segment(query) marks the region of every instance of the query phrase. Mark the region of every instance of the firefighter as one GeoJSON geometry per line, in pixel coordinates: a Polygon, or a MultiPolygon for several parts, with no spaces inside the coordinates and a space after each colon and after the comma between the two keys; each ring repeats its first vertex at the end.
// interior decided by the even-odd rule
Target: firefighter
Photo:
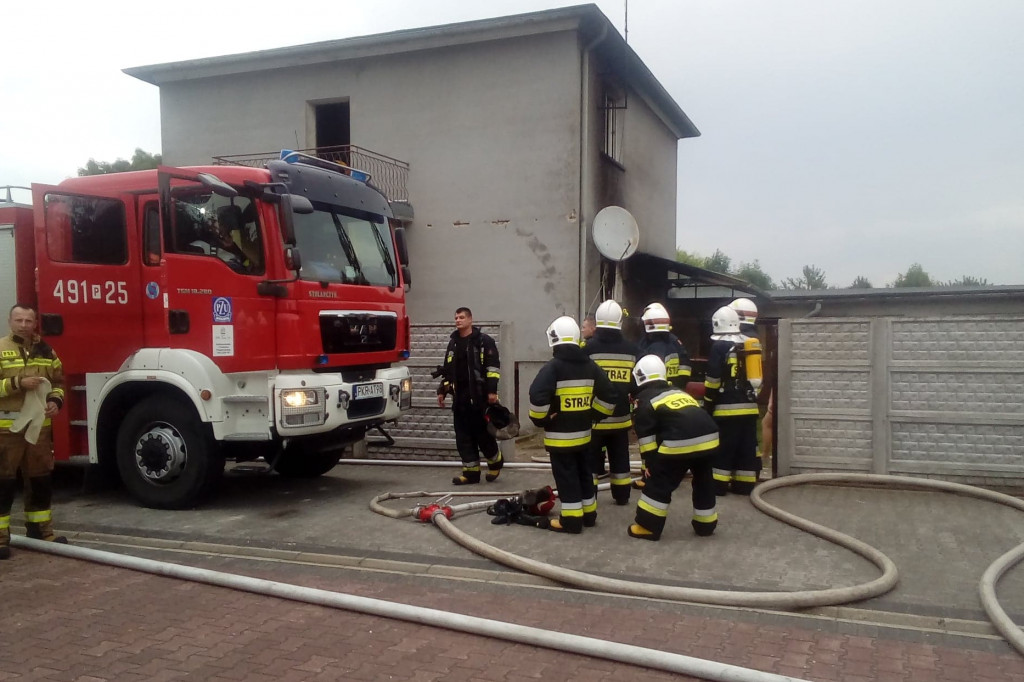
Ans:
{"type": "Polygon", "coordinates": [[[672,495],[689,471],[693,471],[692,486],[693,517],[690,523],[698,536],[710,536],[717,526],[715,483],[712,472],[713,454],[719,443],[717,425],[691,395],[668,384],[666,366],[656,355],[646,355],[638,360],[633,371],[638,390],[633,418],[640,448],[649,471],[646,483],[637,506],[635,521],[627,530],[630,537],[658,541],[663,531],[672,495]]]}
{"type": "Polygon", "coordinates": [[[37,314],[32,306],[17,304],[9,312],[10,334],[0,340],[0,560],[10,557],[10,517],[16,486],[16,477],[19,467],[26,482],[24,503],[27,537],[66,544],[66,538],[53,532],[51,504],[52,492],[51,473],[53,466],[51,419],[59,413],[64,401],[64,383],[62,365],[54,350],[36,334],[37,314]]]}
{"type": "Polygon", "coordinates": [[[581,325],[581,338],[580,345],[585,347],[589,341],[593,338],[596,330],[596,316],[589,314],[585,316],[581,325]]]}
{"type": "Polygon", "coordinates": [[[684,390],[691,374],[690,360],[687,351],[677,337],[671,333],[669,313],[661,303],[652,303],[646,307],[642,317],[645,333],[644,337],[639,344],[639,355],[653,354],[662,359],[667,369],[669,382],[676,387],[684,390]]]}
{"type": "Polygon", "coordinates": [[[733,308],[726,306],[717,310],[712,318],[712,344],[706,369],[704,406],[717,422],[720,434],[720,446],[715,457],[714,474],[717,494],[724,495],[730,491],[747,496],[757,482],[762,462],[758,456],[756,435],[758,412],[754,387],[748,378],[747,357],[744,352],[745,336],[740,333],[739,316],[733,308]]]}
{"type": "MultiPolygon", "coordinates": [[[[665,363],[669,382],[675,387],[684,390],[691,374],[691,370],[689,356],[680,341],[670,330],[670,316],[662,304],[656,302],[647,305],[641,318],[646,332],[638,345],[638,357],[650,354],[656,355],[665,363]]],[[[641,460],[644,477],[632,484],[638,489],[643,489],[647,468],[643,463],[644,457],[641,452],[641,460]]]]}
{"type": "Polygon", "coordinates": [[[580,534],[584,528],[596,525],[597,505],[594,481],[589,464],[591,429],[594,420],[613,415],[617,397],[616,391],[605,372],[592,361],[579,346],[580,328],[571,317],[563,316],[554,320],[546,331],[553,358],[544,365],[530,386],[530,417],[534,424],[545,429],[544,445],[550,456],[552,471],[561,503],[560,516],[550,522],[550,530],[580,534]]]}
{"type": "Polygon", "coordinates": [[[757,337],[757,332],[756,323],[758,312],[756,305],[750,299],[744,298],[738,298],[729,303],[729,307],[735,310],[739,318],[740,326],[740,332],[746,336],[757,337]]]}
{"type": "Polygon", "coordinates": [[[612,416],[594,423],[591,445],[591,469],[596,481],[605,471],[605,451],[607,455],[612,496],[616,504],[625,505],[629,502],[631,483],[629,461],[629,430],[632,425],[629,400],[632,386],[632,372],[637,356],[636,346],[625,339],[621,330],[623,314],[621,306],[615,300],[606,300],[596,309],[595,318],[596,332],[584,347],[584,352],[604,371],[619,393],[612,416]]]}
{"type": "Polygon", "coordinates": [[[480,453],[486,458],[488,470],[485,477],[488,482],[496,481],[504,464],[495,437],[487,430],[486,411],[488,406],[498,403],[498,382],[500,378],[500,367],[498,350],[493,338],[473,325],[472,311],[466,307],[459,307],[455,313],[455,331],[451,334],[442,365],[439,369],[442,379],[437,389],[437,402],[440,407],[444,407],[446,395],[453,394],[452,406],[457,450],[462,461],[462,473],[451,480],[455,486],[480,483],[480,453]]]}
{"type": "Polygon", "coordinates": [[[758,310],[755,304],[747,298],[737,298],[728,305],[737,312],[740,324],[740,332],[746,337],[743,346],[747,376],[754,390],[761,420],[761,445],[758,450],[758,457],[762,458],[764,452],[771,453],[773,449],[774,403],[771,387],[765,388],[763,352],[756,325],[758,310]]]}

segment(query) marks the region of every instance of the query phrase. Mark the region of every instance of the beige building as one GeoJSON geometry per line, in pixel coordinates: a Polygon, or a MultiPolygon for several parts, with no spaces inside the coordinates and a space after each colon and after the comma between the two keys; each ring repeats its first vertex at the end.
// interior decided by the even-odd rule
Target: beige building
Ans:
{"type": "Polygon", "coordinates": [[[160,87],[162,150],[165,163],[179,165],[209,164],[212,157],[241,155],[250,159],[280,148],[330,149],[373,172],[407,227],[413,281],[408,308],[421,338],[410,361],[418,383],[416,433],[446,428],[447,417],[429,409],[434,384],[425,374],[438,360],[456,306],[471,306],[477,319],[494,322],[487,331],[499,336],[503,360],[502,399],[523,409],[529,383],[549,354],[543,329],[560,314],[581,315],[599,303],[603,285],[613,286],[615,269],[595,250],[591,236],[594,215],[607,205],[621,205],[633,213],[640,228],[639,252],[674,260],[678,142],[700,132],[594,4],[555,10],[241,54],[126,69],[126,73],[160,87]]]}

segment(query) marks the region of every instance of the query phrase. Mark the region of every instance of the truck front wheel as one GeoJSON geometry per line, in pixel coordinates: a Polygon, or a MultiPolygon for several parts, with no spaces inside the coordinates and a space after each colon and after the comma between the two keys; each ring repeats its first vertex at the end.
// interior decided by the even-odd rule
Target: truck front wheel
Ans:
{"type": "Polygon", "coordinates": [[[128,491],[144,506],[162,509],[180,509],[192,507],[214,488],[223,471],[224,460],[208,426],[203,424],[193,408],[174,398],[158,395],[146,399],[131,409],[122,423],[117,437],[117,462],[119,474],[128,491]]]}

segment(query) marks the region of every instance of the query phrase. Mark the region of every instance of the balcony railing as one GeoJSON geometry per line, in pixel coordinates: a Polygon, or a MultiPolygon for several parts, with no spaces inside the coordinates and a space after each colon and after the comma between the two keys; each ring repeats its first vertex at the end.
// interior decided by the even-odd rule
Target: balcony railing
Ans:
{"type": "MultiPolygon", "coordinates": [[[[370,183],[382,192],[389,201],[408,202],[407,183],[409,167],[408,163],[365,149],[351,145],[335,146],[296,150],[325,160],[343,164],[370,174],[370,183]]],[[[213,160],[216,165],[242,165],[256,167],[265,167],[268,162],[280,158],[280,152],[261,153],[215,156],[213,160]]]]}

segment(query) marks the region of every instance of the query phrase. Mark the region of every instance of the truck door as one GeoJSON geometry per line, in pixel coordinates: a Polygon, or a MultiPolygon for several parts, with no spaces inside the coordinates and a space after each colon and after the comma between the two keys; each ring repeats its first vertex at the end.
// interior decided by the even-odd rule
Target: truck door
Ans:
{"type": "MultiPolygon", "coordinates": [[[[85,372],[115,372],[124,360],[142,345],[142,290],[140,282],[140,257],[135,196],[116,193],[70,193],[53,186],[33,185],[33,201],[37,274],[37,290],[42,336],[57,352],[68,374],[84,377],[85,372]]],[[[67,390],[72,391],[70,375],[67,390]]]]}
{"type": "Polygon", "coordinates": [[[170,178],[183,179],[176,173],[162,174],[160,195],[163,239],[163,260],[171,347],[191,349],[207,355],[225,372],[265,370],[276,367],[276,299],[258,294],[258,283],[266,279],[267,247],[260,212],[260,204],[255,197],[240,193],[232,196],[198,183],[170,183],[170,178]]]}

